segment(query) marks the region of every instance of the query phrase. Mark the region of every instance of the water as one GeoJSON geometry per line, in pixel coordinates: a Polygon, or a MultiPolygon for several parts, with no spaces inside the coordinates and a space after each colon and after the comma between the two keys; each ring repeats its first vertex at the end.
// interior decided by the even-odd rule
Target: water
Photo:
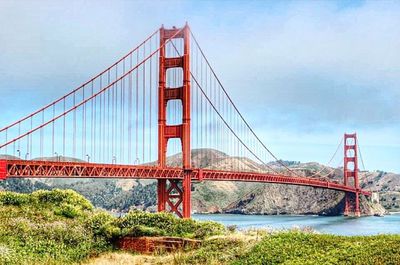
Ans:
{"type": "Polygon", "coordinates": [[[239,229],[254,228],[261,228],[284,229],[310,227],[319,232],[338,235],[365,235],[388,234],[400,234],[400,214],[389,215],[382,217],[368,217],[354,218],[339,216],[325,217],[327,216],[275,216],[253,215],[221,214],[195,214],[191,217],[198,220],[210,220],[219,222],[225,225],[237,225],[239,229]]]}

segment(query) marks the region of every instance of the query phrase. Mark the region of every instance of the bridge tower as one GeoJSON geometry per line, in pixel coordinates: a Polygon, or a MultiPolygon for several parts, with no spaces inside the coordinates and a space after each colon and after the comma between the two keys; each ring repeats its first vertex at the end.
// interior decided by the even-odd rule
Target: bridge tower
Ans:
{"type": "Polygon", "coordinates": [[[182,164],[184,171],[183,180],[175,179],[158,179],[158,211],[170,211],[183,218],[190,218],[191,212],[191,159],[190,136],[190,64],[189,57],[190,51],[189,28],[187,23],[184,28],[180,29],[176,28],[166,29],[162,26],[160,30],[160,41],[159,70],[158,121],[158,166],[162,168],[166,167],[167,144],[169,139],[176,138],[180,139],[182,147],[182,164]],[[180,100],[182,104],[182,123],[178,125],[168,125],[166,120],[167,114],[167,103],[171,100],[180,100]],[[183,55],[179,57],[166,57],[166,41],[172,37],[175,39],[183,39],[183,55]],[[181,87],[167,87],[166,81],[167,79],[167,69],[180,68],[183,70],[183,82],[181,87]]]}
{"type": "MultiPolygon", "coordinates": [[[[355,216],[360,217],[359,196],[359,191],[358,166],[357,139],[356,132],[352,134],[344,134],[344,186],[353,186],[357,190],[354,196],[354,212],[355,216]]],[[[352,194],[346,192],[345,197],[345,204],[344,215],[348,216],[351,210],[350,207],[352,194]]]]}

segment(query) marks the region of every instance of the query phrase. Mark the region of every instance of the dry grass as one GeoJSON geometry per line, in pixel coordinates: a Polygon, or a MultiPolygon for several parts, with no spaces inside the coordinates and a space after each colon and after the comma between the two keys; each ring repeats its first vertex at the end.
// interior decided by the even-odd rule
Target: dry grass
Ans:
{"type": "Polygon", "coordinates": [[[107,253],[103,254],[96,258],[91,259],[86,262],[85,265],[129,265],[150,265],[157,264],[170,265],[175,264],[173,255],[154,256],[150,255],[135,255],[130,253],[124,252],[116,252],[112,253],[107,253]]]}
{"type": "MultiPolygon", "coordinates": [[[[88,260],[84,265],[156,265],[180,265],[197,264],[201,264],[193,261],[190,257],[196,254],[197,250],[189,250],[185,251],[179,251],[171,253],[155,253],[152,255],[142,255],[125,252],[114,252],[101,254],[99,257],[88,260]]],[[[245,242],[246,245],[245,250],[249,249],[261,239],[260,235],[262,232],[253,230],[245,233],[241,232],[223,236],[214,236],[209,238],[210,242],[218,241],[241,242],[245,242]]],[[[207,259],[207,264],[217,265],[222,264],[226,264],[218,259],[207,259]]],[[[209,254],[206,251],[205,255],[209,254]]],[[[224,253],[220,253],[221,256],[224,253]]]]}

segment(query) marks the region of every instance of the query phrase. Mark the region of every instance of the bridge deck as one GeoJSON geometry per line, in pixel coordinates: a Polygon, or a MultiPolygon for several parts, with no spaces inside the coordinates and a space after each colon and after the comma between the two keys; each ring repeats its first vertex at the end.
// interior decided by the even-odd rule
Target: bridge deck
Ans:
{"type": "MultiPolygon", "coordinates": [[[[184,171],[182,168],[161,168],[156,166],[140,165],[126,165],[104,164],[77,162],[61,162],[28,160],[0,160],[0,179],[13,178],[121,178],[144,179],[183,179],[184,171]]],[[[197,181],[233,181],[254,182],[271,183],[293,185],[308,186],[333,190],[355,193],[357,189],[338,183],[320,180],[315,178],[299,177],[267,173],[238,172],[204,169],[191,169],[192,180],[197,181]]],[[[367,196],[371,196],[370,192],[361,189],[357,191],[367,196]]]]}

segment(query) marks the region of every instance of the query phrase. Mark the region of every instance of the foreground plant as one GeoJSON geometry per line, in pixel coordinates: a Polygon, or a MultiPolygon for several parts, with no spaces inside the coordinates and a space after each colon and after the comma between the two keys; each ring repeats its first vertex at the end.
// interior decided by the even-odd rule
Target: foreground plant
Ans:
{"type": "Polygon", "coordinates": [[[203,239],[212,235],[219,235],[227,232],[223,225],[213,222],[201,222],[190,219],[180,219],[169,213],[158,213],[154,214],[138,211],[133,211],[120,218],[115,217],[104,211],[94,209],[93,205],[85,198],[72,190],[62,190],[56,189],[52,191],[37,191],[30,194],[22,194],[4,191],[0,193],[0,264],[69,264],[78,262],[105,252],[113,251],[113,242],[122,236],[173,236],[203,239]]]}

